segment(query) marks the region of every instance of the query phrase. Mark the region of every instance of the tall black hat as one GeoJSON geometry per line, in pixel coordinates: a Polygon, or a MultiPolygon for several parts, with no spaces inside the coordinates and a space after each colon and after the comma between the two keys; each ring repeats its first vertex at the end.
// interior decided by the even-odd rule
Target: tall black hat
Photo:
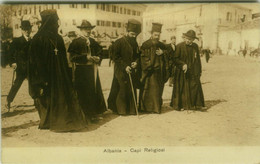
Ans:
{"type": "Polygon", "coordinates": [[[162,24],[158,23],[152,23],[152,31],[150,32],[161,32],[162,26],[162,24]]]}
{"type": "Polygon", "coordinates": [[[134,32],[138,34],[141,32],[141,23],[138,21],[134,19],[129,19],[127,25],[127,31],[130,32],[128,31],[134,32]]]}
{"type": "Polygon", "coordinates": [[[33,27],[32,26],[29,20],[24,20],[22,21],[21,22],[21,26],[20,26],[22,30],[29,30],[33,27]]]}

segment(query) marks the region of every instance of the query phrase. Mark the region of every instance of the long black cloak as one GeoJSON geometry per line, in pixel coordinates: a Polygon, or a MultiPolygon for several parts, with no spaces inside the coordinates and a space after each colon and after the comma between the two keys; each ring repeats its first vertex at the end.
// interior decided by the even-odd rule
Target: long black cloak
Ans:
{"type": "Polygon", "coordinates": [[[73,131],[81,129],[86,126],[86,122],[85,117],[82,110],[79,105],[76,95],[75,90],[74,92],[72,82],[69,76],[69,70],[67,62],[66,53],[64,42],[61,36],[46,29],[48,25],[48,21],[47,23],[43,25],[39,31],[35,36],[32,41],[29,51],[29,64],[28,75],[30,95],[34,98],[36,103],[36,107],[39,113],[40,118],[40,122],[39,129],[48,129],[59,132],[66,131],[73,131]],[[43,94],[39,94],[41,89],[43,89],[43,94]],[[54,49],[57,49],[57,54],[55,53],[54,49]]]}
{"type": "Polygon", "coordinates": [[[174,80],[174,85],[171,104],[174,108],[174,109],[179,110],[182,108],[187,109],[194,109],[197,107],[204,107],[204,98],[201,84],[200,80],[201,72],[202,72],[201,63],[199,52],[198,45],[194,43],[191,44],[193,45],[188,45],[187,46],[185,42],[181,42],[183,43],[178,44],[176,49],[176,53],[174,55],[173,61],[176,66],[176,70],[174,80]],[[182,68],[184,64],[187,64],[188,68],[187,72],[185,74],[182,68]]]}

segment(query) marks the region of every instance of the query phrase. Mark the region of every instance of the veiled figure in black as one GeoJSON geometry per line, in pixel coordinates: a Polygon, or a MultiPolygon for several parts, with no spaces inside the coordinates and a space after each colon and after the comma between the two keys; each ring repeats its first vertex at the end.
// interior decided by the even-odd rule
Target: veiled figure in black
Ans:
{"type": "Polygon", "coordinates": [[[204,106],[204,98],[201,84],[200,79],[202,71],[198,45],[192,42],[197,39],[195,31],[189,30],[188,32],[183,34],[184,39],[185,41],[177,45],[176,51],[173,57],[173,61],[176,66],[176,70],[174,80],[174,85],[171,103],[171,106],[176,110],[205,110],[204,106]]]}
{"type": "Polygon", "coordinates": [[[56,10],[46,10],[41,13],[42,21],[42,25],[37,33],[32,40],[29,52],[29,87],[30,95],[35,99],[36,105],[40,118],[40,122],[39,129],[49,129],[56,132],[73,131],[79,130],[87,126],[84,114],[78,102],[69,74],[68,62],[66,56],[66,52],[64,42],[62,38],[58,33],[58,21],[59,19],[56,10]]]}

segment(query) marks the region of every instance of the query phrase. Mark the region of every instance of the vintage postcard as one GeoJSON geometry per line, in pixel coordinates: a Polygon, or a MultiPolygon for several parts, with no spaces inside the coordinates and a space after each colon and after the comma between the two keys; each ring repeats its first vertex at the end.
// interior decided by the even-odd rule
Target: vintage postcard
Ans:
{"type": "Polygon", "coordinates": [[[260,163],[260,48],[260,3],[255,2],[203,3],[196,2],[190,3],[149,3],[91,2],[13,3],[5,2],[0,5],[1,47],[1,163],[111,163],[177,163],[256,164],[260,163]]]}

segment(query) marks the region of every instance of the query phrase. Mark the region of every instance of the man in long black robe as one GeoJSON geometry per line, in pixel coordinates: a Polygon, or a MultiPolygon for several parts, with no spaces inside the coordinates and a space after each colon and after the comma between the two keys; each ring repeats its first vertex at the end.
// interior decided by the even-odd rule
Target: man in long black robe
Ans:
{"type": "Polygon", "coordinates": [[[75,75],[75,88],[78,94],[78,98],[81,106],[86,116],[89,117],[93,121],[98,121],[99,118],[98,115],[101,114],[107,110],[103,94],[98,71],[98,66],[101,62],[102,54],[102,47],[92,38],[90,36],[91,29],[92,29],[96,26],[92,26],[87,20],[83,20],[81,26],[77,26],[79,27],[83,35],[73,40],[69,47],[68,51],[70,54],[71,61],[76,64],[75,75]]]}
{"type": "Polygon", "coordinates": [[[175,110],[182,110],[187,109],[185,110],[196,109],[204,109],[204,98],[201,84],[200,79],[202,71],[198,45],[192,41],[196,38],[196,34],[193,30],[189,30],[188,32],[183,34],[185,41],[177,45],[176,51],[174,56],[173,61],[177,68],[175,73],[174,84],[172,99],[171,104],[175,110]]]}
{"type": "Polygon", "coordinates": [[[137,68],[140,67],[140,57],[139,48],[136,39],[137,35],[141,32],[141,24],[138,20],[130,19],[127,26],[127,34],[121,38],[115,41],[112,47],[112,53],[113,51],[112,57],[115,63],[114,68],[114,75],[111,88],[110,94],[108,100],[109,108],[115,113],[122,115],[132,114],[136,114],[136,106],[134,99],[136,100],[136,90],[139,84],[139,79],[138,72],[137,68]],[[129,77],[129,73],[131,75],[133,86],[134,93],[132,91],[129,77]]]}
{"type": "Polygon", "coordinates": [[[162,25],[157,23],[153,23],[152,30],[152,37],[148,40],[143,43],[141,47],[141,62],[142,76],[141,80],[142,84],[142,87],[140,91],[140,110],[150,112],[157,113],[161,113],[161,107],[163,102],[162,100],[162,96],[165,82],[167,82],[169,75],[168,57],[166,52],[166,48],[164,44],[159,41],[161,30],[162,25]]]}
{"type": "Polygon", "coordinates": [[[42,22],[42,26],[32,40],[29,52],[29,87],[30,95],[35,99],[36,105],[40,118],[40,122],[39,129],[49,129],[53,131],[59,132],[79,130],[87,126],[84,114],[78,102],[69,74],[69,70],[66,55],[66,51],[63,39],[58,33],[58,16],[56,10],[46,10],[41,12],[42,22]]]}

